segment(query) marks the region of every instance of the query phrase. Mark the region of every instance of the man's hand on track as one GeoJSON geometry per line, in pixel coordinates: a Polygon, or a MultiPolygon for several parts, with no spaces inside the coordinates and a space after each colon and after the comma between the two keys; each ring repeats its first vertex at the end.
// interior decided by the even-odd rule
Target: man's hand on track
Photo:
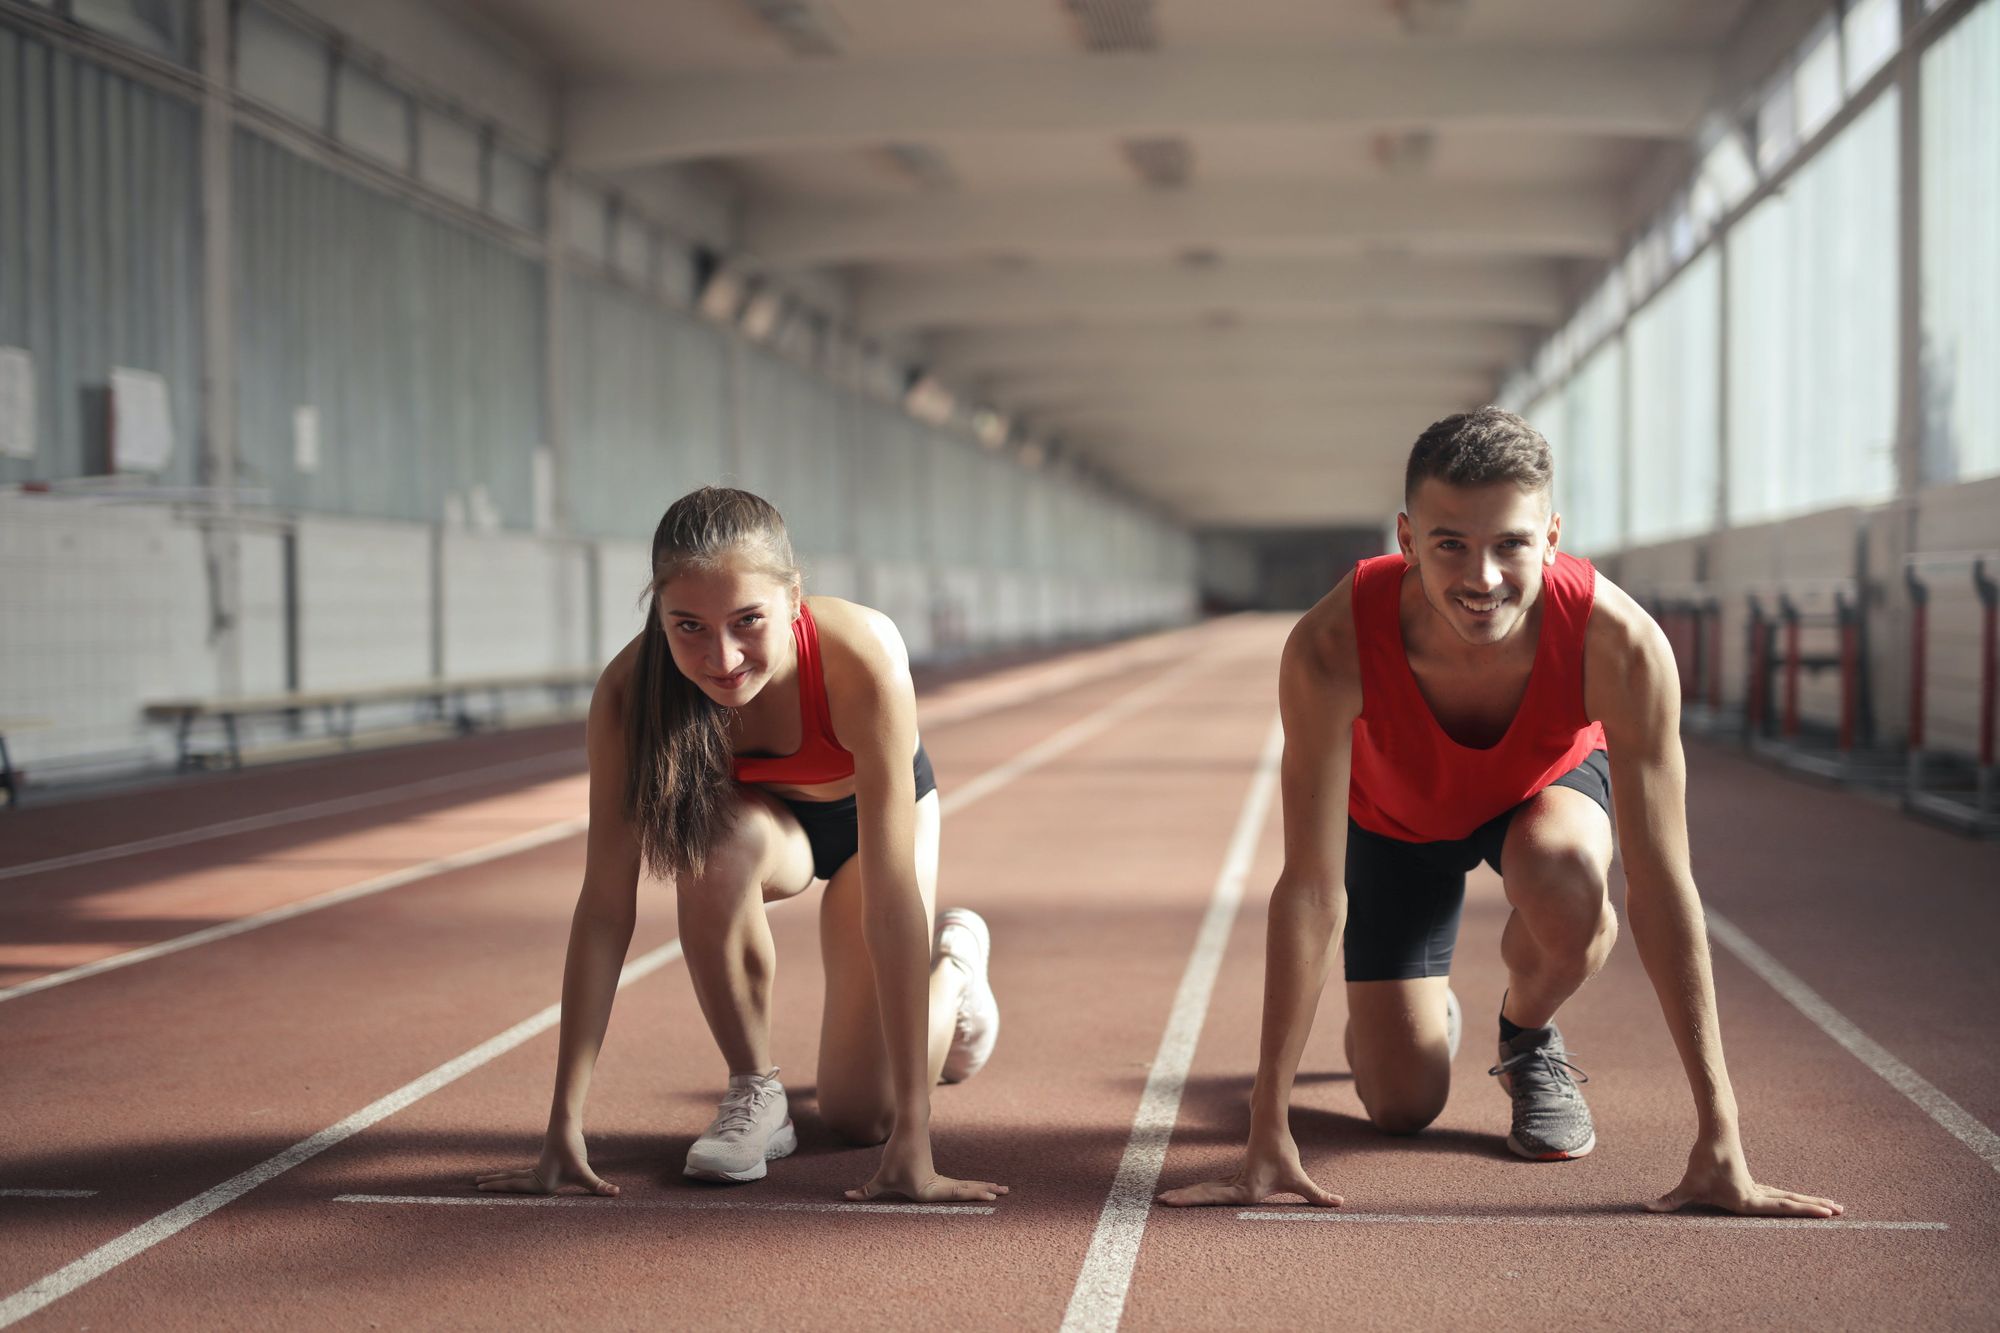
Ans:
{"type": "Polygon", "coordinates": [[[1319,1187],[1304,1171],[1295,1144],[1288,1137],[1285,1143],[1262,1149],[1254,1145],[1247,1151],[1245,1163],[1235,1176],[1165,1191],[1157,1196],[1157,1202],[1174,1207],[1256,1205],[1277,1194],[1300,1194],[1311,1206],[1340,1207],[1343,1198],[1319,1187]]]}
{"type": "Polygon", "coordinates": [[[1647,1204],[1648,1211],[1664,1213],[1695,1205],[1713,1206],[1740,1215],[1761,1216],[1830,1218],[1844,1214],[1844,1206],[1836,1201],[1761,1185],[1752,1179],[1740,1153],[1718,1150],[1705,1143],[1698,1143],[1692,1153],[1683,1179],[1673,1191],[1647,1204]]]}

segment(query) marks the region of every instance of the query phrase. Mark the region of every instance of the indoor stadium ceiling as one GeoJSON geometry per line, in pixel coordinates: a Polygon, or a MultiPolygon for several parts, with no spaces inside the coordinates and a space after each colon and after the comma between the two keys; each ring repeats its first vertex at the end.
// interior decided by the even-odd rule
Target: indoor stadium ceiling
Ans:
{"type": "Polygon", "coordinates": [[[545,58],[562,90],[563,154],[574,168],[616,184],[696,171],[731,199],[732,255],[751,269],[837,295],[852,326],[925,366],[959,392],[1059,438],[1065,448],[1196,525],[1374,522],[1395,505],[1406,446],[1430,419],[1481,401],[1625,240],[1663,156],[1683,155],[1721,78],[1722,54],[1754,5],[1735,0],[462,0],[465,7],[545,58]]]}

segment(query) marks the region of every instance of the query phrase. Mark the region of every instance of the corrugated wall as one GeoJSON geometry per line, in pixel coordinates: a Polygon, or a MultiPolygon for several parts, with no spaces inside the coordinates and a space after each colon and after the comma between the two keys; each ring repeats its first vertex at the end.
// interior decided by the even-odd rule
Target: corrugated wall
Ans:
{"type": "Polygon", "coordinates": [[[722,334],[696,320],[595,280],[572,279],[564,303],[565,443],[573,523],[578,534],[646,542],[668,502],[696,486],[723,480],[728,467],[727,366],[722,334]]]}
{"type": "Polygon", "coordinates": [[[160,480],[183,485],[199,477],[201,347],[199,115],[194,105],[104,71],[20,33],[0,29],[0,344],[27,349],[34,357],[35,458],[0,457],[0,483],[71,477],[104,471],[105,399],[112,366],[157,372],[167,381],[173,428],[173,452],[160,480]]]}
{"type": "Polygon", "coordinates": [[[454,495],[477,523],[483,502],[503,526],[526,529],[533,521],[533,451],[545,439],[541,335],[544,303],[542,269],[535,260],[468,229],[421,212],[243,131],[236,144],[240,446],[244,483],[268,487],[276,504],[313,511],[421,520],[438,519],[454,495]],[[320,443],[317,471],[302,468],[295,447],[295,412],[303,406],[318,410],[320,443]]]}

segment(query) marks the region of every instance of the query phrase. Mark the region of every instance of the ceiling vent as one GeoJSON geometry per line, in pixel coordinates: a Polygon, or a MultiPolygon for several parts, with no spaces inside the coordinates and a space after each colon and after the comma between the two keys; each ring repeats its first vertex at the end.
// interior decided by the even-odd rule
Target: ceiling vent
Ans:
{"type": "Polygon", "coordinates": [[[1085,49],[1094,54],[1152,51],[1159,47],[1154,17],[1154,0],[1062,0],[1076,25],[1085,49]]]}
{"type": "Polygon", "coordinates": [[[809,0],[744,0],[749,8],[763,25],[781,38],[793,55],[812,57],[830,57],[842,54],[842,47],[831,14],[809,0]]]}
{"type": "Polygon", "coordinates": [[[1415,35],[1449,35],[1460,30],[1468,17],[1471,5],[1469,0],[1389,0],[1390,7],[1396,12],[1406,32],[1415,35]]]}
{"type": "Polygon", "coordinates": [[[927,191],[948,191],[956,188],[960,182],[948,159],[937,149],[922,144],[897,143],[884,146],[883,152],[896,169],[927,191]]]}
{"type": "Polygon", "coordinates": [[[1129,164],[1145,184],[1156,189],[1176,189],[1186,185],[1191,174],[1193,154],[1189,141],[1179,137],[1130,138],[1121,142],[1121,149],[1129,164]]]}

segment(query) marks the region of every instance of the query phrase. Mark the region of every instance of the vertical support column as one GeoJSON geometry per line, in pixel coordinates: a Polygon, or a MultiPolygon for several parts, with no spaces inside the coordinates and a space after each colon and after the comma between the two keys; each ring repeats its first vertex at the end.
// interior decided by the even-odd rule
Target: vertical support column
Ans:
{"type": "MultiPolygon", "coordinates": [[[[1925,16],[1924,0],[1901,0],[1902,41],[1895,62],[1898,127],[1897,188],[1898,225],[1897,240],[1897,407],[1894,448],[1896,512],[1902,519],[1889,539],[1897,545],[1886,553],[1885,568],[1892,569],[1921,547],[1919,495],[1926,479],[1923,474],[1922,247],[1922,96],[1921,83],[1922,49],[1909,38],[1919,29],[1925,16]]],[[[1870,656],[1870,664],[1885,668],[1878,675],[1889,699],[1895,697],[1897,672],[1910,667],[1897,659],[1892,647],[1903,637],[1895,620],[1890,620],[1877,646],[1885,653],[1880,662],[1870,656]]],[[[1894,607],[1897,618],[1914,614],[1914,608],[1907,604],[1894,607]]]]}
{"type": "Polygon", "coordinates": [[[232,8],[230,0],[203,0],[200,12],[202,83],[201,140],[203,280],[202,480],[215,497],[203,534],[211,597],[209,639],[215,654],[217,693],[227,696],[241,693],[243,679],[241,559],[235,496],[237,477],[235,294],[233,255],[233,111],[232,8]]]}

